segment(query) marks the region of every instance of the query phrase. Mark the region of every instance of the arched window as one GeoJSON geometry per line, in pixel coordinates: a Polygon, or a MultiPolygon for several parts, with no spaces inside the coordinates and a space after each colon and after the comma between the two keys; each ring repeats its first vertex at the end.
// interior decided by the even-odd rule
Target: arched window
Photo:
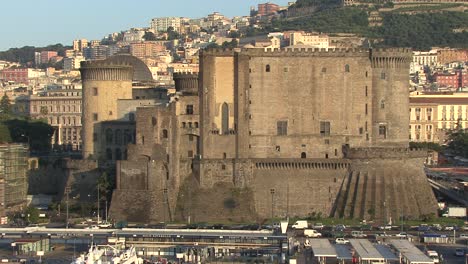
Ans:
{"type": "Polygon", "coordinates": [[[304,152],[301,153],[301,158],[304,159],[306,158],[306,153],[304,152]]]}
{"type": "Polygon", "coordinates": [[[132,142],[132,137],[129,129],[125,129],[124,132],[124,145],[128,144],[132,142]]]}
{"type": "Polygon", "coordinates": [[[106,159],[108,160],[112,160],[112,150],[109,148],[107,148],[106,151],[106,159]]]}
{"type": "Polygon", "coordinates": [[[347,63],[345,66],[345,72],[350,72],[350,67],[347,63]]]}
{"type": "Polygon", "coordinates": [[[117,145],[121,145],[122,143],[122,131],[119,129],[118,128],[115,132],[115,142],[117,145]]]}
{"type": "Polygon", "coordinates": [[[111,129],[109,128],[107,129],[106,130],[106,143],[108,144],[112,144],[113,140],[113,133],[111,129]]]}
{"type": "Polygon", "coordinates": [[[199,126],[198,122],[194,122],[194,127],[196,128],[200,127],[199,126]]]}
{"type": "Polygon", "coordinates": [[[121,160],[122,158],[122,153],[120,148],[116,148],[118,149],[115,149],[115,160],[121,160]]]}
{"type": "Polygon", "coordinates": [[[157,119],[154,117],[152,117],[151,121],[153,126],[155,126],[157,123],[157,119]]]}
{"type": "Polygon", "coordinates": [[[165,129],[163,131],[163,138],[168,138],[168,131],[169,130],[165,129]]]}
{"type": "Polygon", "coordinates": [[[382,99],[380,103],[380,108],[383,109],[385,108],[385,100],[382,99]]]}
{"type": "Polygon", "coordinates": [[[182,128],[185,128],[186,126],[186,122],[182,122],[182,128]]]}
{"type": "Polygon", "coordinates": [[[271,65],[267,64],[265,70],[267,71],[265,72],[270,72],[270,66],[271,65]]]}
{"type": "Polygon", "coordinates": [[[222,108],[222,133],[225,134],[229,134],[229,107],[227,103],[223,103],[222,108]]]}

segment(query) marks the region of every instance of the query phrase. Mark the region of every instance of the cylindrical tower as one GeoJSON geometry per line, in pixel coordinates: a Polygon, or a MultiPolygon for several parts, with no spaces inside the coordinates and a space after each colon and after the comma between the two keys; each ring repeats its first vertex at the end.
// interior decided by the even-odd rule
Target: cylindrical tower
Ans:
{"type": "Polygon", "coordinates": [[[372,140],[374,145],[387,146],[396,146],[407,147],[409,143],[408,137],[409,117],[409,97],[408,93],[409,75],[409,66],[412,59],[412,50],[400,48],[398,49],[375,49],[371,50],[370,57],[372,65],[372,115],[373,119],[372,130],[372,140]]]}
{"type": "Polygon", "coordinates": [[[173,78],[175,82],[175,88],[177,92],[182,92],[183,94],[192,95],[197,95],[198,93],[198,74],[188,73],[174,73],[173,78]]]}
{"type": "Polygon", "coordinates": [[[132,99],[132,90],[133,68],[131,65],[121,64],[115,64],[95,61],[93,62],[81,62],[80,72],[81,72],[83,94],[82,107],[82,123],[83,127],[82,142],[83,140],[82,148],[83,158],[91,158],[98,159],[102,156],[100,144],[102,139],[100,123],[104,121],[115,120],[117,117],[117,99],[132,99]]]}

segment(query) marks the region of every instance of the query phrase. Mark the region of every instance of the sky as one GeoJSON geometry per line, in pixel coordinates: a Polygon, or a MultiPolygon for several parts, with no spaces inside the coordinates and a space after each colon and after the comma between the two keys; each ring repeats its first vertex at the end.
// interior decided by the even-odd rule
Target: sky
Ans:
{"type": "MultiPolygon", "coordinates": [[[[2,12],[0,26],[0,51],[15,47],[21,47],[26,45],[39,47],[57,43],[68,45],[72,44],[73,39],[84,38],[89,40],[100,39],[110,33],[128,29],[132,27],[149,27],[150,20],[155,17],[176,16],[182,17],[199,18],[216,11],[228,17],[248,15],[251,6],[256,6],[260,3],[268,2],[268,0],[170,0],[166,1],[160,0],[82,0],[78,1],[72,0],[15,0],[11,1],[2,1],[1,6],[2,12]]],[[[280,5],[286,5],[289,0],[271,0],[269,1],[280,5]]]]}

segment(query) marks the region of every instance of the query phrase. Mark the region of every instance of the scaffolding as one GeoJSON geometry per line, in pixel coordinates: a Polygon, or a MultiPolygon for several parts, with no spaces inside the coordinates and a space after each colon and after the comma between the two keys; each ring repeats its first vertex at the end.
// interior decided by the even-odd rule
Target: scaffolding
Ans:
{"type": "Polygon", "coordinates": [[[26,201],[28,188],[28,180],[29,162],[28,164],[29,152],[28,147],[24,144],[0,144],[0,216],[4,216],[9,212],[23,209],[26,205],[26,201]]]}

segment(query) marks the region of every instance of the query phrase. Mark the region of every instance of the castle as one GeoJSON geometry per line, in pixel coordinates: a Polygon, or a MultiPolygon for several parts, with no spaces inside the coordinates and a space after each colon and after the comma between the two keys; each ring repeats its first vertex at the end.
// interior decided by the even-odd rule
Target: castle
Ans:
{"type": "MultiPolygon", "coordinates": [[[[126,159],[116,161],[116,189],[113,194],[110,214],[112,218],[141,222],[155,222],[172,220],[211,221],[245,221],[279,217],[304,217],[316,214],[328,216],[384,221],[401,217],[416,218],[436,212],[436,201],[423,170],[424,151],[408,149],[409,104],[408,87],[408,72],[412,54],[408,49],[356,49],[340,50],[294,49],[285,50],[238,49],[234,50],[206,50],[200,53],[200,74],[174,74],[177,92],[167,103],[135,108],[135,143],[127,145],[126,159]]],[[[83,79],[84,94],[88,94],[90,87],[84,74],[83,79]]],[[[92,132],[96,125],[83,122],[84,129],[92,132]]],[[[116,90],[122,82],[115,80],[116,90]]]]}

